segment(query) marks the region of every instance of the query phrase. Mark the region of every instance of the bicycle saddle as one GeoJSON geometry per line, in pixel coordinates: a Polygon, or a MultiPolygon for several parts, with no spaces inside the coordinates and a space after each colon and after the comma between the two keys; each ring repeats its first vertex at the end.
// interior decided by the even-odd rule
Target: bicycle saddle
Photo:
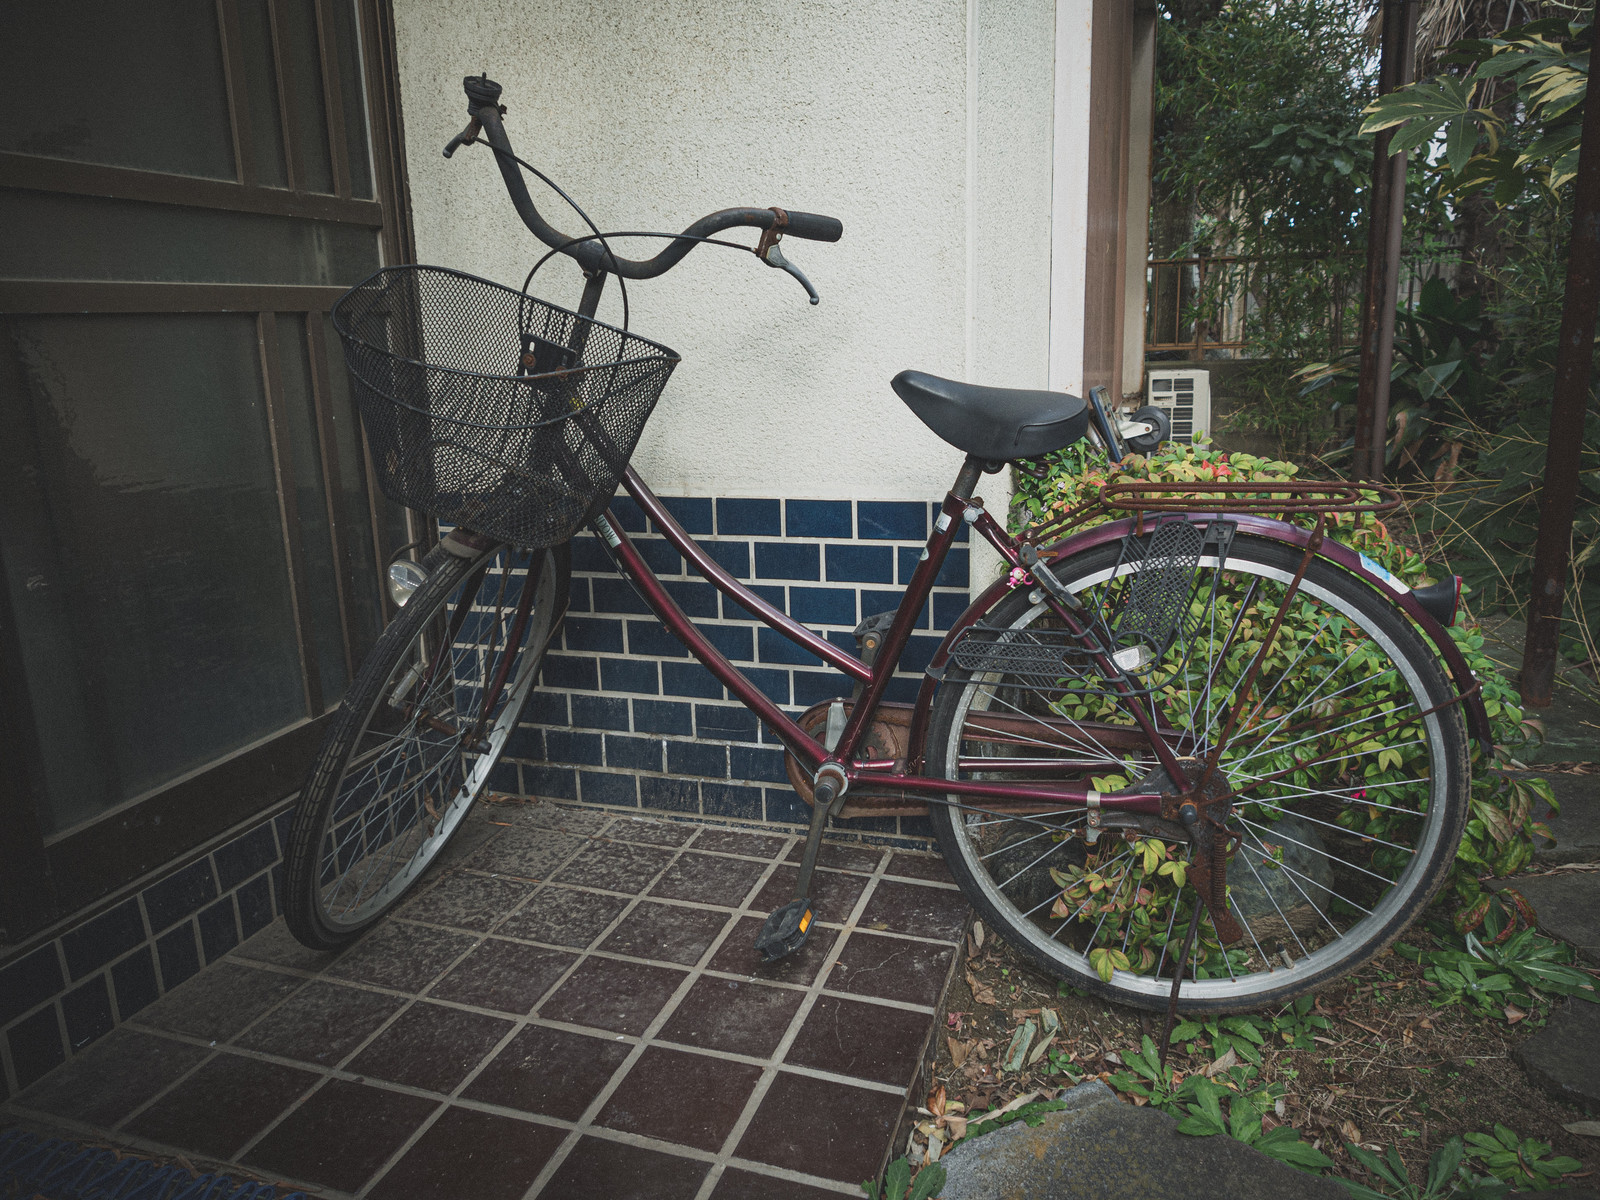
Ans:
{"type": "Polygon", "coordinates": [[[952,446],[992,463],[1037,457],[1083,438],[1088,426],[1088,406],[1083,399],[1060,392],[975,386],[915,371],[903,371],[892,379],[893,390],[930,429],[952,446]]]}

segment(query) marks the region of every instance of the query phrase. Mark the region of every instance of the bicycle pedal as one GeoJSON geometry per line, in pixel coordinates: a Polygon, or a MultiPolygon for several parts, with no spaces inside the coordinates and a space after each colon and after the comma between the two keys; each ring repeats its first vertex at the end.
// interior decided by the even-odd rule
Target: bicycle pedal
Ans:
{"type": "Polygon", "coordinates": [[[796,899],[775,910],[766,919],[754,943],[764,962],[774,962],[799,949],[806,940],[813,921],[813,911],[810,899],[796,899]]]}

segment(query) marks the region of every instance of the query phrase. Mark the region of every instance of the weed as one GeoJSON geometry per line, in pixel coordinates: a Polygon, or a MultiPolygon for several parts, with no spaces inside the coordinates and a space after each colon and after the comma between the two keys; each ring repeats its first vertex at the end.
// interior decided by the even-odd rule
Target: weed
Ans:
{"type": "Polygon", "coordinates": [[[1577,996],[1590,1001],[1600,1002],[1592,977],[1571,964],[1571,948],[1527,928],[1498,946],[1481,942],[1473,932],[1465,935],[1465,949],[1422,950],[1402,943],[1395,947],[1400,954],[1424,964],[1424,977],[1437,991],[1432,1003],[1437,1007],[1458,1003],[1470,1003],[1486,1014],[1501,1014],[1509,1002],[1531,1003],[1530,993],[1577,996]]]}
{"type": "Polygon", "coordinates": [[[1211,1079],[1196,1076],[1185,1082],[1185,1092],[1193,1096],[1193,1102],[1186,1105],[1188,1115],[1178,1125],[1179,1133],[1200,1136],[1226,1134],[1281,1162],[1311,1174],[1318,1174],[1334,1165],[1327,1155],[1301,1140],[1299,1133],[1286,1124],[1265,1129],[1263,1115],[1275,1106],[1282,1089],[1280,1084],[1237,1092],[1211,1079]],[[1229,1103],[1225,1117],[1222,1108],[1224,1099],[1229,1103]]]}
{"type": "Polygon", "coordinates": [[[1466,1155],[1481,1161],[1490,1174],[1511,1185],[1542,1190],[1550,1189],[1562,1175],[1582,1169],[1582,1163],[1565,1156],[1547,1157],[1551,1150],[1550,1144],[1531,1138],[1519,1139],[1515,1133],[1503,1125],[1496,1124],[1493,1134],[1471,1133],[1466,1135],[1466,1155]]]}
{"type": "Polygon", "coordinates": [[[946,1169],[938,1164],[931,1164],[920,1170],[913,1183],[909,1159],[903,1156],[889,1164],[884,1174],[881,1190],[876,1180],[866,1180],[860,1185],[869,1200],[927,1200],[936,1195],[946,1182],[946,1169]]]}

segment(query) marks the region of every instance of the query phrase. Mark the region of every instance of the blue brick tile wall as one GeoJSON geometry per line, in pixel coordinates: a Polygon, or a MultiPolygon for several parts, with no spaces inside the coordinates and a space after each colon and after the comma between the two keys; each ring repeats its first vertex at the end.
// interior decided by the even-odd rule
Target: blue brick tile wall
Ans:
{"type": "MultiPolygon", "coordinates": [[[[584,534],[574,546],[573,608],[544,668],[542,685],[506,755],[523,795],[786,825],[805,825],[809,814],[787,784],[783,754],[772,737],[645,609],[629,584],[617,577],[599,540],[584,534]]],[[[859,619],[894,608],[923,548],[938,506],[900,501],[695,498],[666,498],[666,506],[724,568],[773,605],[853,653],[853,630],[859,619]]],[[[851,694],[851,681],[774,631],[702,580],[629,500],[613,509],[669,591],[718,649],[772,699],[795,714],[815,703],[851,694]]],[[[913,700],[924,668],[944,633],[967,606],[968,551],[964,543],[953,549],[890,689],[890,699],[913,700]]],[[[925,838],[932,833],[924,819],[882,818],[843,824],[874,836],[925,838]]]]}
{"type": "MultiPolygon", "coordinates": [[[[280,814],[255,823],[194,862],[187,863],[48,942],[0,966],[0,1095],[15,1094],[270,923],[281,911],[281,863],[288,836],[287,816],[280,814]]],[[[536,710],[554,717],[553,701],[536,710]]]]}

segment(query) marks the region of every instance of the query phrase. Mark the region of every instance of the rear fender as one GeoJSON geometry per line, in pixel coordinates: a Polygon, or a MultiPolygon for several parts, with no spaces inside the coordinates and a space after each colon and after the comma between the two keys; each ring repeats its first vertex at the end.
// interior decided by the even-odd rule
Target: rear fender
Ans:
{"type": "MultiPolygon", "coordinates": [[[[1475,677],[1446,628],[1424,610],[1403,582],[1366,556],[1325,536],[1317,554],[1394,601],[1430,639],[1460,694],[1470,734],[1480,742],[1487,757],[1493,755],[1493,732],[1475,677]]],[[[1014,589],[1008,575],[1001,577],[972,602],[952,627],[928,664],[915,704],[908,753],[912,762],[922,761],[931,704],[953,648],[962,633],[977,622],[1014,589]]],[[[1241,532],[1304,552],[1313,532],[1289,523],[1253,514],[1194,513],[1186,514],[1191,521],[1229,521],[1241,532]]],[[[1076,534],[1044,550],[1041,556],[1053,565],[1083,551],[1119,541],[1133,528],[1135,517],[1105,523],[1076,534]]]]}

